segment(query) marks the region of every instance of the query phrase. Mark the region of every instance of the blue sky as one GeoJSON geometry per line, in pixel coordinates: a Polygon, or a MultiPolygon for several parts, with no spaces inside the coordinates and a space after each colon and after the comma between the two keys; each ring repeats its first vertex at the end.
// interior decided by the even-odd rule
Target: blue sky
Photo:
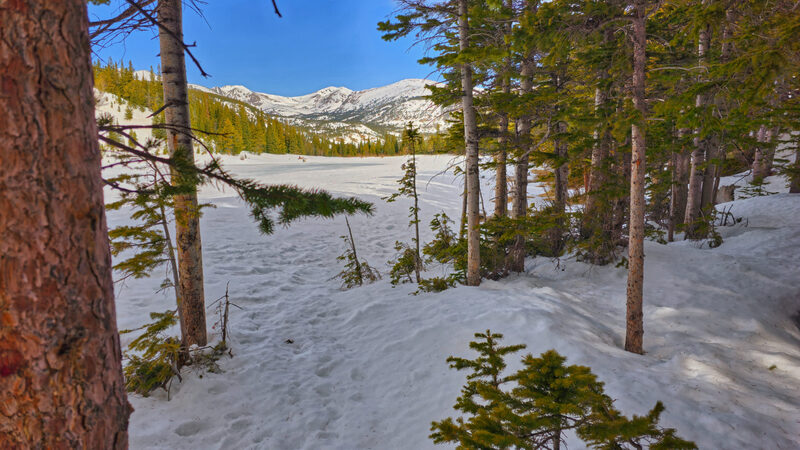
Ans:
{"type": "MultiPolygon", "coordinates": [[[[240,84],[257,91],[290,96],[306,94],[328,86],[342,86],[358,90],[385,85],[406,78],[427,78],[433,68],[415,62],[424,54],[421,47],[410,48],[414,42],[410,39],[391,42],[383,41],[376,29],[378,21],[384,20],[397,8],[392,0],[277,0],[283,19],[275,16],[270,0],[208,0],[203,9],[205,20],[189,9],[184,10],[184,36],[188,43],[197,42],[193,52],[211,77],[203,78],[187,58],[189,82],[209,86],[240,84]]],[[[136,70],[158,66],[158,42],[153,31],[145,31],[130,36],[123,42],[95,51],[95,58],[132,61],[136,70]]],[[[124,2],[113,0],[111,6],[89,6],[89,20],[110,17],[124,2]]]]}

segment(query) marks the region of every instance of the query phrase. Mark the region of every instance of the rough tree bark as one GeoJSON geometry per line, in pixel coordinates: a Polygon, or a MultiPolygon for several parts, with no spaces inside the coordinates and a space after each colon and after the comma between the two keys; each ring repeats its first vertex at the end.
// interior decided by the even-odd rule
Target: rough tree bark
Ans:
{"type": "MultiPolygon", "coordinates": [[[[190,121],[182,26],[182,0],[160,0],[158,5],[159,35],[165,108],[165,124],[174,128],[167,129],[167,144],[171,155],[193,165],[194,161],[193,143],[190,131],[190,121]]],[[[205,313],[201,240],[199,222],[199,212],[196,189],[192,187],[190,192],[175,196],[176,237],[179,271],[179,289],[181,296],[179,307],[182,332],[182,344],[187,347],[194,345],[203,346],[207,344],[207,337],[205,313]]],[[[173,168],[172,173],[173,183],[186,184],[184,176],[173,168]]]]}
{"type": "Polygon", "coordinates": [[[0,377],[0,448],[127,448],[128,417],[131,410],[125,395],[114,303],[110,252],[107,234],[93,98],[86,5],[84,0],[20,0],[0,2],[0,172],[0,377]]]}
{"type": "MultiPolygon", "coordinates": [[[[481,281],[480,268],[480,247],[479,175],[479,162],[476,114],[473,103],[473,92],[472,69],[470,63],[461,63],[462,105],[464,120],[466,155],[466,170],[465,181],[467,188],[467,238],[468,254],[466,284],[470,286],[479,286],[481,281]]],[[[468,49],[469,43],[469,33],[467,0],[459,0],[458,7],[459,47],[462,52],[468,49]]]]}
{"type": "Polygon", "coordinates": [[[627,313],[625,351],[643,354],[643,309],[644,253],[643,249],[644,237],[645,168],[645,133],[644,129],[646,112],[645,93],[646,49],[646,0],[635,0],[634,5],[633,30],[633,75],[632,88],[633,100],[638,116],[632,125],[632,147],[629,246],[629,266],[627,286],[627,313]]]}

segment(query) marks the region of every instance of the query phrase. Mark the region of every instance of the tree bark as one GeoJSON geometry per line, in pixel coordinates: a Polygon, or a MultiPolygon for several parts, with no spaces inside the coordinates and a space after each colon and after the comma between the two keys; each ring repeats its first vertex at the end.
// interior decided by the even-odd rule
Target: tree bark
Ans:
{"type": "MultiPolygon", "coordinates": [[[[568,199],[568,184],[569,168],[567,162],[568,147],[563,138],[557,138],[555,144],[556,156],[558,160],[554,172],[555,198],[554,206],[557,217],[555,227],[552,234],[552,250],[554,256],[560,253],[563,247],[563,237],[567,230],[565,216],[568,199]]],[[[559,121],[556,126],[559,135],[566,133],[567,127],[566,123],[559,121]]]]}
{"type": "MultiPolygon", "coordinates": [[[[508,113],[502,112],[500,115],[500,136],[498,140],[499,148],[495,158],[496,170],[495,199],[495,206],[494,215],[497,217],[505,217],[508,213],[508,193],[507,170],[507,162],[508,134],[509,120],[508,113]]],[[[507,94],[510,93],[510,83],[507,77],[503,81],[503,92],[507,94]]]]}
{"type": "MultiPolygon", "coordinates": [[[[588,238],[593,233],[598,231],[603,221],[600,217],[600,201],[599,194],[602,190],[605,183],[606,173],[607,168],[605,166],[609,154],[608,135],[603,125],[595,131],[595,144],[592,149],[591,156],[589,183],[589,187],[587,192],[582,234],[584,238],[588,238]]],[[[599,115],[603,112],[604,106],[607,101],[607,94],[601,87],[595,88],[595,113],[599,115]]]]}
{"type": "MultiPolygon", "coordinates": [[[[670,221],[668,233],[668,241],[672,242],[674,239],[674,233],[677,225],[684,222],[688,191],[688,178],[689,154],[683,149],[679,152],[673,153],[672,158],[672,181],[670,201],[670,221]]],[[[683,137],[683,129],[679,133],[679,137],[683,137]]]]}
{"type": "MultiPolygon", "coordinates": [[[[527,214],[527,195],[529,164],[530,135],[532,126],[530,115],[523,115],[517,122],[517,139],[520,144],[518,150],[522,155],[518,157],[515,167],[514,192],[512,210],[512,219],[523,219],[527,214]]],[[[526,253],[525,244],[525,236],[521,233],[517,233],[509,257],[509,270],[520,273],[524,271],[524,265],[526,253]]],[[[531,92],[533,87],[531,76],[532,72],[530,61],[524,61],[521,71],[520,91],[523,95],[531,92]]]]}
{"type": "Polygon", "coordinates": [[[795,153],[795,160],[791,168],[791,172],[789,176],[790,180],[789,193],[800,193],[800,143],[798,143],[795,153]]]}
{"type": "MultiPolygon", "coordinates": [[[[702,171],[703,180],[701,190],[700,209],[705,212],[713,203],[713,191],[714,181],[716,174],[716,140],[712,137],[707,137],[703,138],[698,136],[696,145],[698,145],[705,156],[705,164],[702,171]]],[[[710,48],[711,40],[711,30],[709,25],[700,29],[698,40],[698,54],[700,66],[706,66],[706,62],[707,54],[710,48]]],[[[699,93],[696,98],[696,105],[698,109],[705,108],[710,104],[711,99],[709,94],[705,93],[699,93]]],[[[701,130],[696,130],[699,136],[701,130]]],[[[708,0],[703,3],[708,4],[708,0]]]]}
{"type": "MultiPolygon", "coordinates": [[[[190,131],[190,121],[182,26],[182,0],[160,0],[158,6],[158,18],[163,28],[159,26],[159,36],[161,55],[162,77],[165,106],[165,123],[184,132],[176,132],[174,128],[167,129],[167,142],[169,151],[173,158],[182,159],[185,163],[194,165],[194,157],[192,137],[190,131]]],[[[178,252],[179,278],[181,301],[179,308],[182,327],[182,344],[187,347],[192,345],[205,346],[207,342],[204,296],[202,254],[199,220],[200,216],[197,198],[196,187],[192,186],[189,192],[175,196],[176,244],[178,252]]],[[[173,168],[171,175],[174,184],[186,185],[190,183],[189,178],[173,168]]]]}
{"type": "MultiPolygon", "coordinates": [[[[694,141],[694,147],[691,158],[691,168],[688,191],[687,208],[685,216],[686,224],[686,237],[692,239],[699,239],[705,237],[699,233],[705,227],[700,227],[698,223],[701,217],[701,213],[711,200],[713,184],[713,169],[708,138],[700,136],[702,130],[697,129],[694,141]]],[[[706,25],[700,29],[698,37],[698,57],[700,66],[704,66],[710,43],[710,27],[706,25]]],[[[701,92],[696,95],[696,105],[697,109],[705,108],[708,104],[708,93],[701,92]]],[[[707,0],[702,3],[706,4],[707,0]]]]}
{"type": "MultiPolygon", "coordinates": [[[[760,182],[769,175],[769,151],[766,145],[758,145],[755,150],[752,166],[752,170],[753,182],[756,183],[760,182]]],[[[759,129],[757,135],[757,142],[760,144],[767,144],[771,139],[771,135],[770,131],[766,125],[762,125],[759,129]]]]}
{"type": "MultiPolygon", "coordinates": [[[[500,114],[500,135],[498,139],[499,150],[495,158],[496,174],[494,213],[495,217],[505,217],[508,213],[508,193],[507,170],[507,152],[509,140],[508,132],[509,124],[509,114],[503,110],[500,114]]],[[[511,58],[507,57],[504,61],[504,67],[505,73],[502,74],[501,89],[504,94],[510,94],[511,90],[510,76],[509,73],[511,69],[511,58]]],[[[510,21],[504,28],[505,36],[510,36],[512,32],[512,25],[510,21]]],[[[512,0],[506,0],[506,8],[512,8],[512,0]]]]}
{"type": "Polygon", "coordinates": [[[627,316],[625,350],[630,352],[643,354],[643,306],[644,254],[643,247],[644,237],[645,165],[645,117],[646,113],[645,92],[646,46],[646,0],[636,0],[634,4],[633,33],[633,79],[632,86],[633,102],[638,114],[632,126],[632,151],[629,240],[629,267],[627,287],[627,316]]]}
{"type": "MultiPolygon", "coordinates": [[[[479,174],[479,156],[476,115],[473,103],[473,92],[472,69],[470,63],[461,63],[462,105],[464,121],[466,156],[467,214],[467,240],[468,254],[466,280],[467,286],[479,286],[481,281],[480,268],[480,247],[479,174]]],[[[459,16],[458,20],[459,34],[459,47],[462,52],[468,49],[469,43],[469,33],[467,0],[459,0],[459,16]]]]}
{"type": "Polygon", "coordinates": [[[0,160],[0,328],[0,448],[84,448],[127,449],[127,425],[131,409],[126,400],[114,303],[111,263],[100,170],[101,162],[95,118],[86,5],[84,0],[21,0],[0,2],[0,160]]]}

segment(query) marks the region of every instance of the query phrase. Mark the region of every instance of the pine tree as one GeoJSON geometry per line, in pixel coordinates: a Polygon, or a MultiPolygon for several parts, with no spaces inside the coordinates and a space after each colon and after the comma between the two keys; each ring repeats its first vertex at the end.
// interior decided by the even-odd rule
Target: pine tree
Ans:
{"type": "Polygon", "coordinates": [[[418,130],[409,121],[403,135],[403,144],[410,157],[400,168],[404,171],[404,175],[398,182],[399,188],[397,192],[385,198],[386,202],[393,202],[402,197],[407,197],[413,200],[413,205],[409,207],[409,226],[413,226],[415,231],[415,236],[412,240],[414,246],[413,257],[413,267],[416,281],[419,285],[421,278],[420,274],[423,269],[423,263],[420,252],[419,213],[419,198],[417,190],[417,179],[416,150],[420,143],[421,138],[418,130]]]}
{"type": "Polygon", "coordinates": [[[475,360],[449,357],[450,368],[471,370],[454,408],[468,417],[448,418],[432,424],[430,438],[436,443],[457,443],[459,448],[473,449],[544,448],[561,450],[564,432],[572,430],[593,449],[641,449],[647,446],[654,449],[697,449],[694,443],[677,438],[674,429],[665,429],[658,426],[658,420],[665,407],[659,401],[647,416],[628,419],[613,407],[613,400],[603,393],[603,383],[585,366],[565,365],[566,359],[553,350],[542,353],[538,358],[528,354],[522,360],[523,367],[513,375],[504,375],[505,356],[522,350],[525,345],[501,346],[497,343],[503,336],[488,332],[474,334],[477,339],[469,344],[479,355],[475,360]]]}

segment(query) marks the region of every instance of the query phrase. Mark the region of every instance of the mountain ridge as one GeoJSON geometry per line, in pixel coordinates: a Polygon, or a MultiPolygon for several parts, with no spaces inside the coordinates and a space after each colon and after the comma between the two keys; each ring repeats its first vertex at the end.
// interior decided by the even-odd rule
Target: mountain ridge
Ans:
{"type": "MultiPolygon", "coordinates": [[[[246,103],[270,115],[278,117],[293,125],[304,127],[351,144],[367,140],[379,140],[386,133],[400,134],[408,122],[412,122],[423,133],[434,133],[444,128],[449,111],[436,105],[426,97],[430,93],[426,85],[442,85],[434,81],[409,77],[387,85],[361,90],[353,90],[343,86],[329,86],[310,93],[298,96],[284,96],[255,91],[243,85],[229,85],[212,87],[190,84],[191,88],[246,103]]],[[[148,80],[151,73],[147,71],[136,71],[135,76],[148,80]]]]}

